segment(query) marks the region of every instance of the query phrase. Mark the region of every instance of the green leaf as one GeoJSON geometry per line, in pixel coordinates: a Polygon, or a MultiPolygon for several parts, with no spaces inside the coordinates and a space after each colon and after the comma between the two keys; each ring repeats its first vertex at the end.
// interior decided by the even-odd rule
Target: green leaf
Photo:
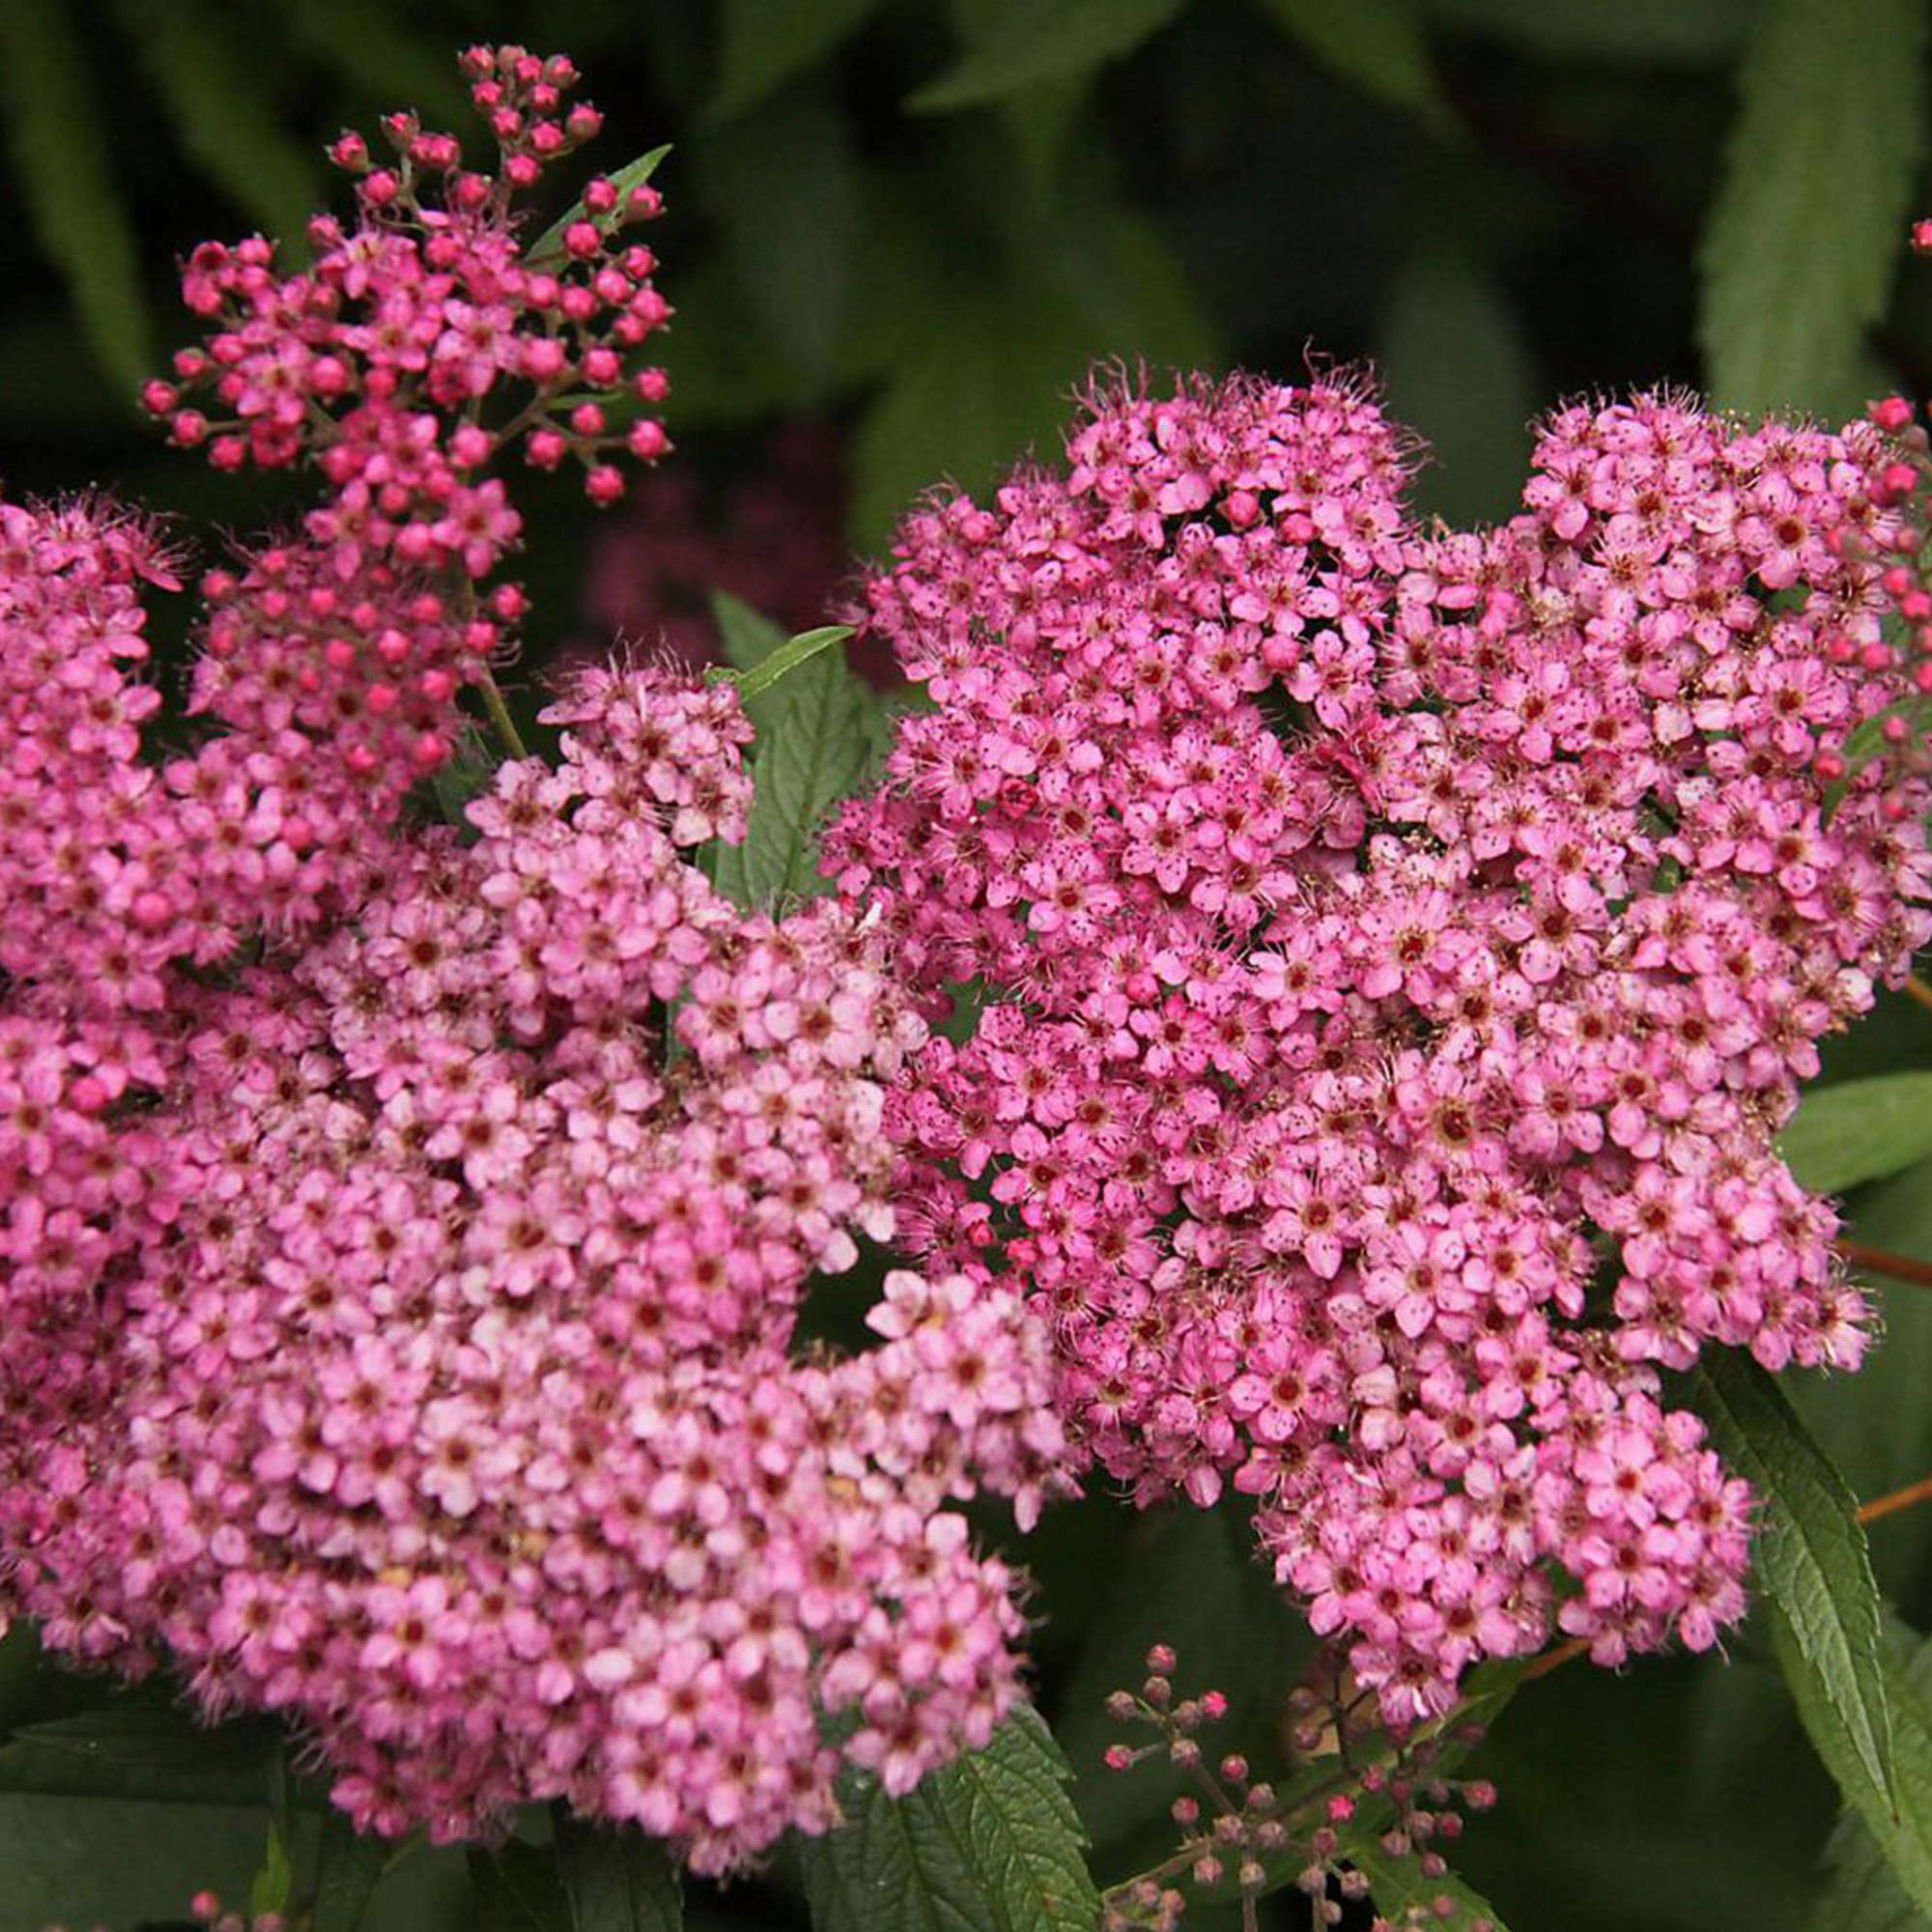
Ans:
{"type": "Polygon", "coordinates": [[[1845,739],[1839,752],[1845,766],[1844,775],[1826,789],[1826,809],[1828,818],[1848,790],[1852,780],[1889,747],[1887,728],[1895,719],[1904,721],[1910,743],[1919,742],[1932,733],[1932,700],[1918,695],[1893,702],[1859,724],[1845,739]]]}
{"type": "Polygon", "coordinates": [[[719,888],[744,907],[763,907],[830,890],[816,870],[816,832],[832,807],[857,789],[878,735],[878,702],[834,647],[851,634],[843,627],[825,627],[788,640],[757,613],[722,593],[713,602],[730,662],[739,668],[739,691],[758,736],[751,769],[755,790],[744,842],[714,847],[713,876],[719,888]]]}
{"type": "Polygon", "coordinates": [[[881,0],[724,0],[720,60],[707,112],[714,122],[722,122],[757,104],[797,73],[831,54],[859,29],[878,8],[881,0]]]}
{"type": "Polygon", "coordinates": [[[854,635],[851,626],[832,625],[817,628],[791,638],[753,668],[738,675],[736,681],[741,699],[746,701],[760,696],[782,679],[829,648],[841,643],[854,635]]]}
{"type": "Polygon", "coordinates": [[[1423,1874],[1417,1857],[1391,1858],[1374,1838],[1350,1838],[1343,1843],[1340,1854],[1369,1880],[1375,1911],[1393,1926],[1440,1927],[1445,1932],[1507,1932],[1492,1906],[1464,1882],[1449,1871],[1433,1878],[1423,1874]]]}
{"type": "Polygon", "coordinates": [[[785,632],[734,595],[722,591],[714,594],[710,603],[714,618],[720,627],[726,662],[739,672],[753,671],[786,643],[785,632]]]}
{"type": "Polygon", "coordinates": [[[0,1924],[9,1932],[27,1932],[54,1922],[73,1927],[179,1925],[186,1899],[203,1887],[233,1900],[244,1896],[260,1859],[266,1818],[262,1809],[211,1804],[186,1815],[179,1804],[8,1795],[0,1798],[0,1924]]]}
{"type": "Polygon", "coordinates": [[[1747,411],[1804,409],[1847,413],[1861,402],[1853,386],[1862,329],[1881,314],[1894,267],[1901,257],[1923,126],[1921,72],[1927,21],[1921,0],[1777,0],[1751,43],[1742,72],[1742,104],[1728,149],[1725,173],[1702,248],[1699,329],[1710,389],[1720,404],[1747,411]]]}
{"type": "Polygon", "coordinates": [[[395,1848],[380,1836],[358,1833],[347,1814],[331,1804],[324,1817],[320,1835],[311,1932],[358,1932],[368,1912],[384,1871],[395,1848]]]}
{"type": "Polygon", "coordinates": [[[306,255],[306,226],[321,200],[321,169],[283,130],[236,39],[232,22],[217,15],[204,0],[121,0],[121,12],[182,147],[207,177],[282,244],[284,261],[306,255]]]}
{"type": "Polygon", "coordinates": [[[1932,1153],[1932,1071],[1909,1071],[1839,1083],[1808,1092],[1779,1138],[1779,1151],[1801,1184],[1816,1193],[1836,1195],[1860,1183],[1892,1175],[1932,1153]]]}
{"type": "MultiPolygon", "coordinates": [[[[1889,1798],[1873,1783],[1850,1744],[1834,1710],[1818,1695],[1816,1683],[1801,1671],[1792,1681],[1803,1687],[1797,1699],[1800,1716],[1822,1759],[1839,1782],[1851,1811],[1863,1827],[1861,1837],[1849,1824],[1835,1840],[1839,1862],[1838,1882],[1855,1893],[1889,1899],[1894,1888],[1899,1906],[1932,1915],[1932,1701],[1923,1648],[1906,1665],[1888,1643],[1882,1661],[1892,1716],[1895,1776],[1889,1798]],[[1891,1889],[1881,1883],[1872,1866],[1882,1864],[1893,1883],[1891,1889]]],[[[1790,1631],[1779,1618],[1772,1627],[1783,1662],[1795,1649],[1790,1631]]],[[[1861,1917],[1813,1922],[1855,1927],[1867,1932],[1867,1921],[1861,1917]]]]}
{"type": "Polygon", "coordinates": [[[497,744],[472,724],[462,726],[450,757],[431,774],[430,784],[437,806],[446,822],[457,829],[465,843],[472,841],[478,836],[467,817],[468,805],[489,789],[502,753],[497,744]]]}
{"type": "Polygon", "coordinates": [[[32,224],[43,248],[65,277],[95,355],[115,381],[131,390],[152,369],[147,312],[131,225],[111,174],[101,131],[112,124],[93,87],[89,61],[65,0],[10,0],[0,11],[0,107],[4,107],[12,157],[32,224]]]}
{"type": "Polygon", "coordinates": [[[280,1751],[280,1732],[268,1721],[242,1720],[209,1729],[181,1710],[154,1706],[125,1704],[15,1728],[0,1751],[0,1792],[243,1806],[260,1802],[270,1762],[280,1751]]]}
{"type": "Polygon", "coordinates": [[[525,261],[534,261],[561,248],[564,235],[572,224],[584,219],[596,219],[601,227],[607,228],[618,221],[630,193],[639,186],[646,184],[671,149],[670,144],[663,144],[638,157],[608,177],[618,193],[618,203],[611,215],[591,218],[581,198],[551,224],[525,252],[525,261]]]}
{"type": "Polygon", "coordinates": [[[1313,56],[1370,96],[1395,108],[1413,112],[1440,128],[1454,121],[1433,64],[1417,0],[1353,0],[1342,7],[1329,0],[1261,0],[1264,11],[1313,56]]]}
{"type": "Polygon", "coordinates": [[[1393,293],[1379,357],[1393,413],[1417,425],[1431,445],[1434,460],[1417,476],[1414,494],[1419,506],[1459,525],[1492,521],[1511,513],[1520,488],[1532,441],[1527,427],[1538,389],[1520,328],[1501,287],[1469,254],[1447,244],[1429,243],[1404,268],[1393,293]]]}
{"type": "Polygon", "coordinates": [[[911,112],[947,112],[995,101],[1045,81],[1090,72],[1128,54],[1176,17],[1184,0],[1038,0],[1038,4],[1014,11],[1003,32],[971,48],[946,72],[912,95],[905,103],[911,112]]]}
{"type": "Polygon", "coordinates": [[[894,1801],[869,1778],[852,1777],[841,1795],[850,1822],[833,1833],[799,1844],[808,1900],[818,1932],[1094,1932],[1101,1905],[1084,1861],[1077,1818],[1065,1790],[1068,1767],[1037,1713],[1022,1706],[980,1751],[966,1754],[930,1776],[905,1798],[894,1801]]]}
{"type": "Polygon", "coordinates": [[[576,1932],[570,1903],[562,1886],[554,1850],[514,1839],[493,1851],[473,1849],[469,1852],[469,1867],[480,1914],[479,1932],[576,1932]]]}
{"type": "MultiPolygon", "coordinates": [[[[1924,1397],[1932,1378],[1932,1293],[1867,1273],[1864,1286],[1878,1299],[1884,1336],[1856,1376],[1798,1378],[1792,1398],[1819,1441],[1860,1496],[1884,1495],[1920,1478],[1932,1464],[1932,1405],[1924,1397]]],[[[1932,1259],[1932,1165],[1931,1158],[1887,1179],[1860,1188],[1849,1205],[1849,1236],[1878,1250],[1932,1259]]],[[[1913,1509],[1888,1517],[1868,1528],[1874,1571],[1884,1594],[1911,1603],[1914,1615],[1926,1615],[1921,1578],[1932,1577],[1932,1511],[1913,1509]]],[[[1924,1010],[1902,1001],[1902,1017],[1918,1017],[1924,1010]]]]}
{"type": "MultiPolygon", "coordinates": [[[[1002,99],[996,105],[1008,137],[1018,156],[1023,178],[1034,199],[1044,202],[1053,190],[1080,113],[1093,91],[1094,73],[1091,70],[1038,83],[1002,99]]],[[[1030,16],[1036,0],[949,0],[947,11],[961,56],[994,45],[1012,32],[1014,20],[1030,16]]]]}
{"type": "Polygon", "coordinates": [[[272,1818],[269,1826],[264,1863],[252,1881],[249,1895],[250,1916],[286,1912],[294,1883],[294,1868],[288,1844],[280,1826],[272,1818]]]}
{"type": "Polygon", "coordinates": [[[1070,395],[1098,364],[1202,367],[1219,360],[1217,337],[1179,263],[1156,230],[1129,211],[1101,207],[1034,222],[1008,238],[1009,265],[972,283],[948,280],[943,265],[923,296],[925,324],[914,338],[895,345],[892,376],[862,418],[853,445],[855,536],[862,545],[881,545],[908,502],[948,476],[969,492],[981,490],[1032,448],[1048,457],[1059,451],[1070,395]]]}
{"type": "Polygon", "coordinates": [[[632,1828],[616,1830],[588,1825],[559,1806],[554,1813],[556,1861],[570,1908],[574,1932],[677,1932],[683,1921],[681,1888],[662,1843],[632,1828]]]}
{"type": "Polygon", "coordinates": [[[1862,1778],[1883,1794],[1892,1788],[1890,1720],[1882,1662],[1880,1604],[1855,1497],[1769,1375],[1747,1357],[1731,1350],[1708,1350],[1693,1378],[1715,1445],[1736,1472],[1751,1482],[1763,1513],[1752,1558],[1757,1580],[1789,1634],[1787,1677],[1801,1701],[1809,1694],[1830,1712],[1862,1778]]]}

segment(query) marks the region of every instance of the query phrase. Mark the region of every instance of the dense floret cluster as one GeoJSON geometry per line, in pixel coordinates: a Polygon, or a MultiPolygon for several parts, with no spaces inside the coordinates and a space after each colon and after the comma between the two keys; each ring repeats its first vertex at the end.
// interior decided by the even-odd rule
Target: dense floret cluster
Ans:
{"type": "MultiPolygon", "coordinates": [[[[696,846],[745,836],[749,727],[733,692],[649,669],[586,669],[545,716],[562,734],[559,763],[513,755],[452,828],[411,806],[456,742],[461,689],[482,682],[523,603],[513,585],[484,586],[519,529],[501,484],[477,475],[515,427],[540,465],[577,448],[599,501],[606,429],[560,390],[608,387],[665,310],[613,228],[656,198],[594,184],[556,246],[519,253],[511,195],[591,125],[559,105],[568,67],[506,48],[466,63],[504,153],[496,180],[461,173],[452,144],[396,122],[399,169],[365,174],[355,233],[318,226],[316,269],[278,282],[265,242],[196,255],[187,296],[220,329],[183,368],[237,412],[210,444],[220,463],[316,461],[324,498],[297,534],[213,573],[188,708],[219,728],[156,755],[143,590],[178,587],[174,554],[147,523],[98,503],[0,508],[0,1610],[34,1617],[51,1652],[132,1674],[172,1667],[206,1710],[282,1713],[332,1770],[335,1798],[366,1828],[473,1836],[533,1799],[647,1827],[705,1871],[745,1862],[789,1828],[826,1829],[840,1770],[862,1765],[895,1792],[992,1729],[1015,1696],[1021,1624],[1013,1575],[974,1548],[953,1503],[992,1490],[1030,1517],[1065,1479],[1038,1320],[980,1270],[886,1274],[868,1350],[842,1357],[794,1346],[805,1290],[892,1232],[882,1086],[923,1034],[862,924],[826,903],[782,921],[734,907],[694,861],[696,846]],[[494,439],[479,427],[501,381],[529,390],[494,439]]],[[[149,398],[191,443],[211,431],[171,389],[149,398]]]]}
{"type": "Polygon", "coordinates": [[[1742,430],[1667,397],[1563,412],[1542,431],[1521,515],[1483,535],[1421,530],[1404,513],[1405,444],[1359,384],[1330,377],[1294,388],[1250,382],[1097,394],[1068,441],[1068,471],[1022,470],[990,504],[940,497],[909,519],[865,612],[934,704],[901,721],[884,792],[848,808],[829,845],[845,895],[881,920],[903,970],[936,1006],[963,985],[982,1006],[970,1038],[930,1041],[893,1098],[911,1227],[933,1266],[1002,1255],[1057,1331],[1060,1411],[1101,1465],[1143,1497],[1248,1491],[1276,1568],[1397,1724],[1447,1708],[1469,1662],[1535,1650],[1555,1622],[1611,1662],[1676,1634],[1700,1648],[1742,1611],[1750,1505],[1658,1381],[1708,1345],[1748,1349],[1765,1365],[1856,1364],[1866,1341],[1862,1301],[1833,1261],[1833,1213],[1796,1185],[1773,1145],[1822,1037],[1860,1011],[1927,932],[1922,781],[1848,773],[1836,748],[1897,695],[1882,576],[1902,534],[1893,449],[1878,427],[1742,430]]]}
{"type": "Polygon", "coordinates": [[[867,1765],[895,1792],[995,1723],[1015,1692],[1013,1579],[942,1505],[987,1489],[1019,1497],[1027,1519],[1058,1478],[1043,1334],[985,1273],[891,1274],[869,1321],[881,1345],[848,1360],[791,1360],[794,1321],[809,1277],[851,1267],[856,1235],[890,1233],[881,1081],[923,1033],[880,970],[877,942],[826,903],[779,923],[725,902],[679,849],[744,831],[743,719],[730,689],[600,671],[548,714],[566,728],[560,766],[511,760],[469,811],[475,841],[433,834],[398,846],[354,923],[209,987],[187,985],[136,1036],[98,1023],[56,949],[47,972],[19,972],[0,1032],[0,1165],[10,1205],[0,1396],[7,1417],[0,1523],[9,1595],[57,1651],[136,1671],[169,1660],[210,1711],[261,1707],[294,1717],[337,1771],[336,1799],[374,1829],[473,1835],[519,1803],[551,1796],[679,1840],[701,1870],[739,1862],[790,1827],[826,1828],[841,1764],[867,1765]]]}

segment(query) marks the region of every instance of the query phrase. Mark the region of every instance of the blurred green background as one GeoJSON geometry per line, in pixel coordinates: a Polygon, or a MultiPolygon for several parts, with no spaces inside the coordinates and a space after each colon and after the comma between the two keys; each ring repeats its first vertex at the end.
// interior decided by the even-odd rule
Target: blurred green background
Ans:
{"type": "MultiPolygon", "coordinates": [[[[1738,406],[1844,414],[1888,388],[1932,393],[1932,269],[1909,262],[1904,227],[1932,202],[1923,175],[1926,9],[1913,0],[0,0],[0,96],[11,218],[0,224],[0,484],[14,497],[99,484],[190,519],[206,554],[295,502],[274,481],[223,479],[159,445],[130,398],[190,333],[172,295],[173,263],[202,237],[283,231],[344,185],[320,161],[325,139],[404,102],[468,132],[453,51],[478,38],[574,53],[609,121],[594,158],[610,167],[667,138],[661,286],[679,313],[667,346],[676,459],[608,518],[540,478],[529,494],[530,665],[619,637],[704,654],[708,591],[722,586],[800,628],[823,612],[916,492],[945,476],[979,489],[1028,449],[1051,456],[1071,396],[1095,361],[1298,375],[1313,361],[1374,362],[1395,411],[1436,453],[1417,499],[1454,522],[1505,516],[1520,484],[1532,418],[1561,398],[1667,383],[1738,406]]],[[[1459,1861],[1519,1932],[1793,1932],[1849,1922],[1819,1861],[1836,1805],[1752,1630],[1730,1658],[1644,1662],[1619,1680],[1576,1664],[1524,1690],[1486,1749],[1503,1803],[1472,1830],[1459,1861]]],[[[1029,1554],[1041,1577],[1041,1700],[1075,1759],[1103,1879],[1160,1842],[1162,1793],[1101,1778],[1095,1704],[1156,1635],[1245,1702],[1263,1746],[1299,1640],[1230,1524],[1179,1515],[1130,1521],[1102,1499],[1063,1514],[1029,1554]]],[[[0,1932],[48,1921],[160,1924],[195,1883],[243,1889],[265,1829],[246,1765],[183,1800],[158,1731],[128,1749],[153,1789],[22,1754],[17,1728],[73,1711],[17,1634],[1,1651],[0,1932]]],[[[1893,1336],[1865,1376],[1804,1390],[1805,1412],[1866,1497],[1932,1470],[1932,1299],[1876,1284],[1893,1336]]],[[[422,1854],[384,1889],[380,1923],[392,1928],[498,1923],[457,1854],[422,1854]]],[[[1932,1164],[1864,1189],[1852,1203],[1861,1239],[1932,1255],[1932,1164]]],[[[1932,1509],[1874,1531],[1880,1579],[1915,1630],[1932,1628],[1932,1509]]],[[[1932,1013],[1896,999],[1832,1058],[1836,1076],[1932,1064],[1932,1013]]],[[[779,1926],[798,1919],[782,1865],[770,1880],[693,1904],[696,1927],[779,1926]]],[[[1278,1925],[1305,1924],[1305,1904],[1274,1900],[1278,1925]]]]}

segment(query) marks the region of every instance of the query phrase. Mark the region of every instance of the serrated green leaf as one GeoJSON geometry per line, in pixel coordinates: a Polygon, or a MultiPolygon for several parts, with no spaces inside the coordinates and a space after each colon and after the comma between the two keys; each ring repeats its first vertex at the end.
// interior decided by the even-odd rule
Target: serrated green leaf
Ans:
{"type": "Polygon", "coordinates": [[[833,806],[858,788],[877,738],[879,702],[850,669],[837,646],[850,633],[843,627],[828,627],[789,639],[746,606],[722,594],[713,600],[729,661],[740,668],[740,694],[758,737],[751,770],[755,792],[743,843],[713,847],[712,875],[720,890],[748,909],[830,890],[816,870],[817,831],[833,806]]]}
{"type": "Polygon", "coordinates": [[[1043,82],[1087,73],[1127,55],[1177,16],[1184,0],[1039,0],[1039,4],[1013,12],[1002,32],[972,47],[941,76],[911,95],[905,104],[912,113],[948,112],[998,100],[1043,82]]]}
{"type": "Polygon", "coordinates": [[[851,1777],[842,1796],[849,1822],[838,1831],[799,1845],[808,1900],[818,1932],[1093,1932],[1100,1917],[1100,1901],[1085,1865],[1078,1821],[1065,1787],[1070,1773],[1045,1725],[1031,1708],[1021,1707],[981,1751],[967,1753],[929,1776],[905,1798],[893,1801],[869,1778],[851,1777]]]}
{"type": "Polygon", "coordinates": [[[1506,1932],[1497,1914],[1480,1894],[1451,1871],[1433,1878],[1423,1874],[1418,1858],[1391,1858],[1375,1839],[1350,1838],[1341,1846],[1341,1855],[1369,1880],[1373,1903],[1378,1917],[1396,1927],[1439,1927],[1444,1932],[1506,1932]]]}
{"type": "Polygon", "coordinates": [[[479,1932],[575,1932],[569,1901],[562,1885],[554,1850],[514,1839],[495,1850],[472,1849],[467,1857],[479,1911],[479,1932]]]}
{"type": "Polygon", "coordinates": [[[1329,0],[1260,0],[1264,12],[1318,60],[1372,97],[1391,106],[1412,112],[1439,128],[1452,126],[1453,118],[1432,60],[1417,0],[1353,0],[1342,7],[1329,0]]]}
{"type": "Polygon", "coordinates": [[[1801,1184],[1816,1193],[1837,1195],[1860,1183],[1895,1174],[1932,1153],[1932,1071],[1909,1071],[1839,1083],[1808,1092],[1779,1138],[1779,1151],[1801,1184]]]}
{"type": "MultiPolygon", "coordinates": [[[[1787,1666],[1787,1678],[1800,1688],[1796,1702],[1806,1730],[1862,1829],[1861,1836],[1851,1828],[1838,1839],[1846,1888],[1881,1899],[1894,1893],[1905,1909],[1932,1915],[1932,1711],[1921,1653],[1906,1664],[1888,1643],[1882,1660],[1892,1717],[1894,1780],[1889,1798],[1871,1781],[1846,1737],[1836,1713],[1818,1693],[1815,1680],[1787,1666]],[[1890,1877],[1892,1888],[1884,1886],[1874,1864],[1890,1877]]],[[[1780,1617],[1772,1625],[1781,1662],[1796,1657],[1792,1633],[1780,1617]]],[[[1867,1932],[1867,1922],[1861,1918],[1813,1921],[1821,1930],[1828,1922],[1867,1932]]]]}
{"type": "Polygon", "coordinates": [[[708,109],[711,120],[721,122],[755,106],[796,74],[831,54],[876,12],[882,0],[725,0],[722,10],[721,48],[708,109]]]}
{"type": "Polygon", "coordinates": [[[1902,243],[1923,138],[1922,72],[1927,14],[1919,0],[1777,0],[1750,45],[1742,72],[1742,102],[1701,255],[1700,334],[1710,389],[1720,404],[1747,411],[1804,409],[1845,413],[1861,402],[1852,387],[1862,330],[1880,315],[1902,243]]]}
{"type": "Polygon", "coordinates": [[[555,1813],[555,1856],[575,1932],[677,1932],[684,1920],[680,1884],[662,1844],[634,1828],[615,1830],[588,1825],[560,1807],[555,1813]]]}
{"type": "Polygon", "coordinates": [[[358,1833],[347,1814],[331,1804],[324,1816],[319,1841],[311,1932],[359,1932],[394,1846],[378,1836],[358,1833]]]}
{"type": "Polygon", "coordinates": [[[120,0],[120,10],[181,145],[210,182],[226,193],[283,246],[285,261],[304,255],[307,221],[321,201],[321,170],[304,150],[288,136],[269,109],[257,77],[249,72],[231,25],[204,0],[120,0]]]}
{"type": "Polygon", "coordinates": [[[1393,414],[1419,427],[1434,457],[1415,479],[1417,505],[1459,525],[1492,521],[1511,513],[1532,446],[1527,425],[1537,389],[1521,329],[1499,283],[1465,253],[1446,244],[1426,244],[1399,276],[1390,305],[1379,358],[1393,414]]]}
{"type": "Polygon", "coordinates": [[[1769,1374],[1748,1358],[1733,1350],[1709,1350],[1692,1379],[1716,1447],[1735,1471],[1752,1484],[1762,1514],[1753,1552],[1753,1574],[1792,1638],[1787,1654],[1800,1667],[1794,1694],[1814,1694],[1833,1715],[1862,1778],[1882,1794],[1892,1787],[1890,1719],[1882,1661],[1880,1603],[1855,1498],[1769,1374]]]}
{"type": "Polygon", "coordinates": [[[591,218],[582,199],[577,201],[551,224],[525,252],[524,260],[534,261],[561,248],[564,235],[571,225],[582,219],[596,218],[601,226],[608,226],[618,219],[632,190],[646,184],[671,150],[671,144],[662,144],[615,171],[609,177],[618,195],[617,207],[611,215],[591,218]]]}
{"type": "Polygon", "coordinates": [[[13,163],[36,236],[66,279],[88,340],[105,369],[130,391],[151,370],[148,315],[131,224],[112,176],[101,132],[110,123],[93,87],[88,61],[64,0],[10,0],[0,11],[0,107],[4,107],[13,163]]]}

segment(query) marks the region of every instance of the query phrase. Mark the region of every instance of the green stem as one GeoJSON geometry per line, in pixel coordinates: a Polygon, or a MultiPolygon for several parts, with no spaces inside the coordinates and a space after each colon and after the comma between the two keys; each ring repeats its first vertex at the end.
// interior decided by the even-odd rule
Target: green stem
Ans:
{"type": "Polygon", "coordinates": [[[486,668],[478,682],[485,707],[497,735],[510,756],[519,759],[526,758],[529,754],[510,714],[502,695],[494,678],[486,668]]]}

